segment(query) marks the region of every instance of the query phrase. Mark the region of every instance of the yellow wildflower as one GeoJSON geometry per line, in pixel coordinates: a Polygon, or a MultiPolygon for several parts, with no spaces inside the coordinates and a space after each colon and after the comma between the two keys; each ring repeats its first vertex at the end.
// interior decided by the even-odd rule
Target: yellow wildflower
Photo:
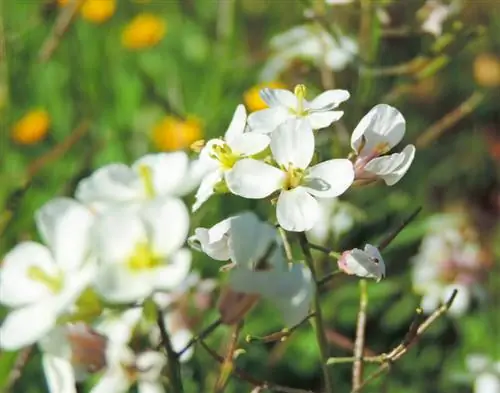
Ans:
{"type": "Polygon", "coordinates": [[[123,46],[129,49],[140,49],[150,47],[155,45],[164,37],[166,30],[166,24],[164,20],[152,14],[147,13],[143,13],[136,16],[125,28],[122,33],[122,42],[123,46]]]}
{"type": "Polygon", "coordinates": [[[474,77],[477,83],[482,86],[487,87],[495,87],[500,86],[500,57],[490,53],[484,53],[477,56],[474,62],[473,69],[474,67],[474,77]]]}
{"type": "Polygon", "coordinates": [[[46,135],[50,125],[50,119],[48,114],[45,110],[37,109],[29,112],[14,124],[11,135],[13,140],[18,143],[28,145],[34,144],[42,140],[46,135]]]}
{"type": "MultiPolygon", "coordinates": [[[[91,22],[98,23],[102,23],[109,19],[115,13],[116,9],[116,0],[76,0],[81,3],[80,6],[80,13],[83,18],[91,22]]],[[[59,6],[65,6],[69,4],[69,0],[58,0],[59,6]]]]}
{"type": "Polygon", "coordinates": [[[163,151],[174,151],[188,148],[193,143],[201,139],[202,135],[201,122],[195,118],[188,118],[185,120],[180,119],[173,116],[166,116],[153,128],[152,135],[152,140],[157,149],[163,151]]]}
{"type": "Polygon", "coordinates": [[[287,87],[283,83],[279,82],[270,82],[266,83],[262,83],[255,86],[251,88],[244,93],[244,101],[247,107],[251,112],[267,108],[266,103],[262,99],[259,94],[260,90],[264,88],[282,89],[287,87]]]}

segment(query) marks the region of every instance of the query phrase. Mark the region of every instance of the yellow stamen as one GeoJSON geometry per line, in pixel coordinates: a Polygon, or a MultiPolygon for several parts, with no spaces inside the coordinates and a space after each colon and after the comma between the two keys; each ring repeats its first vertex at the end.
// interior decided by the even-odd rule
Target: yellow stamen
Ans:
{"type": "Polygon", "coordinates": [[[205,145],[205,140],[203,139],[201,139],[194,142],[190,145],[190,148],[193,152],[200,153],[203,148],[205,145]]]}
{"type": "Polygon", "coordinates": [[[153,268],[159,264],[159,260],[154,254],[148,244],[142,243],[137,244],[133,253],[130,257],[127,264],[130,269],[135,271],[153,268]]]}
{"type": "Polygon", "coordinates": [[[31,266],[27,272],[28,277],[33,280],[37,281],[47,286],[53,293],[57,293],[61,291],[63,287],[63,278],[61,274],[54,276],[49,275],[47,272],[43,271],[40,267],[36,266],[31,266]]]}
{"type": "Polygon", "coordinates": [[[155,193],[153,181],[152,176],[152,172],[151,168],[146,165],[140,165],[138,170],[141,178],[143,182],[146,192],[147,197],[151,199],[155,197],[155,193]]]}
{"type": "Polygon", "coordinates": [[[294,92],[297,98],[297,103],[296,114],[300,116],[305,114],[304,111],[304,101],[306,94],[306,86],[302,84],[300,84],[295,87],[294,92]]]}
{"type": "Polygon", "coordinates": [[[228,170],[232,168],[239,159],[239,155],[233,152],[231,148],[225,143],[223,144],[215,145],[212,147],[212,151],[210,155],[211,157],[219,162],[224,170],[228,170]]]}
{"type": "Polygon", "coordinates": [[[289,190],[297,187],[301,184],[304,173],[304,171],[298,168],[294,168],[290,165],[286,171],[287,175],[284,186],[283,187],[284,189],[289,190]]]}

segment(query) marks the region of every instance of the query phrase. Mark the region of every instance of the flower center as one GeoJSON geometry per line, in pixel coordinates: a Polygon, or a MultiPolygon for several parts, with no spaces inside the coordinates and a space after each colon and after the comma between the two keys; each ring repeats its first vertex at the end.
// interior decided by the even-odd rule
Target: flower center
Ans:
{"type": "Polygon", "coordinates": [[[160,264],[160,260],[153,252],[147,243],[138,243],[135,248],[127,263],[130,270],[135,271],[139,271],[154,268],[160,264]]]}
{"type": "Polygon", "coordinates": [[[303,116],[307,115],[307,109],[304,108],[304,104],[306,93],[306,89],[305,85],[301,84],[300,84],[295,87],[294,92],[294,93],[297,98],[297,106],[294,112],[297,116],[303,116]]]}
{"type": "Polygon", "coordinates": [[[54,276],[49,274],[37,266],[31,266],[27,272],[27,276],[31,279],[35,281],[39,282],[43,284],[50,289],[53,293],[57,293],[61,291],[63,287],[63,276],[60,272],[54,276]]]}
{"type": "Polygon", "coordinates": [[[140,177],[142,179],[147,198],[151,199],[155,197],[155,192],[152,175],[152,171],[150,167],[146,165],[140,165],[138,169],[140,177]]]}
{"type": "Polygon", "coordinates": [[[303,170],[299,168],[295,168],[291,165],[287,168],[286,173],[286,178],[283,187],[286,190],[294,189],[300,185],[304,176],[304,170],[303,170]]]}
{"type": "Polygon", "coordinates": [[[233,152],[231,148],[225,143],[220,144],[213,145],[211,150],[210,157],[218,161],[221,165],[222,169],[227,170],[231,169],[233,167],[240,157],[237,153],[233,152]]]}

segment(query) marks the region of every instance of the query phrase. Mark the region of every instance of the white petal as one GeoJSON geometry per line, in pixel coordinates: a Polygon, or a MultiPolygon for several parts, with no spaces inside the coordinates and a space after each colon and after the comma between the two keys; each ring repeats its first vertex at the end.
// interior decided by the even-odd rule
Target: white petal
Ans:
{"type": "Polygon", "coordinates": [[[278,222],[283,229],[290,231],[299,232],[308,230],[312,228],[319,218],[320,210],[318,203],[314,197],[307,192],[305,188],[301,187],[290,190],[281,192],[277,204],[277,218],[278,222]]]}
{"type": "Polygon", "coordinates": [[[48,287],[41,282],[31,279],[28,274],[29,268],[37,268],[49,275],[56,276],[59,274],[57,267],[48,249],[40,244],[33,242],[23,242],[19,244],[4,257],[0,272],[0,302],[9,307],[17,307],[40,301],[45,298],[52,296],[52,293],[48,287]]]}
{"type": "Polygon", "coordinates": [[[214,194],[214,188],[216,184],[220,182],[223,178],[223,173],[218,168],[216,170],[207,174],[202,181],[196,193],[195,198],[195,202],[192,207],[192,212],[196,212],[201,206],[204,203],[214,194]]]}
{"type": "Polygon", "coordinates": [[[330,198],[338,196],[344,193],[353,183],[355,174],[353,166],[351,161],[346,159],[335,159],[323,162],[310,168],[309,169],[303,181],[303,186],[306,187],[308,192],[316,196],[326,198],[330,198]]]}
{"type": "Polygon", "coordinates": [[[289,120],[275,130],[271,137],[271,149],[274,158],[278,164],[288,167],[290,164],[295,168],[305,169],[310,163],[314,154],[314,150],[315,144],[313,131],[309,126],[307,122],[298,120],[289,120]]]}
{"type": "Polygon", "coordinates": [[[170,259],[168,260],[166,265],[156,268],[155,277],[155,288],[162,290],[172,290],[177,288],[185,281],[189,274],[191,266],[191,252],[187,249],[181,249],[172,255],[170,259]]]}
{"type": "Polygon", "coordinates": [[[48,387],[49,393],[76,393],[77,391],[75,385],[75,377],[72,366],[69,360],[63,358],[50,355],[45,353],[42,357],[42,363],[48,387]]]}
{"type": "Polygon", "coordinates": [[[251,113],[248,118],[248,123],[252,131],[254,130],[258,130],[258,132],[273,132],[277,127],[288,119],[295,117],[284,107],[277,107],[275,108],[268,108],[258,111],[251,113]]]}
{"type": "Polygon", "coordinates": [[[145,370],[138,373],[138,378],[140,382],[145,381],[152,383],[159,381],[161,375],[162,369],[166,363],[166,359],[164,355],[158,352],[149,350],[142,353],[137,357],[137,361],[136,363],[139,370],[145,370]]]}
{"type": "Polygon", "coordinates": [[[349,99],[350,95],[347,90],[342,90],[339,89],[335,90],[328,90],[324,92],[311,101],[309,105],[310,109],[318,111],[329,111],[337,107],[341,103],[349,99]]]}
{"type": "Polygon", "coordinates": [[[378,144],[384,143],[388,144],[389,149],[398,144],[402,139],[405,133],[405,120],[402,114],[394,107],[384,104],[379,104],[370,110],[357,125],[351,137],[351,146],[357,153],[362,143],[362,136],[366,139],[362,154],[370,154],[378,144]]]}
{"type": "Polygon", "coordinates": [[[130,303],[136,301],[140,301],[152,293],[156,280],[155,269],[144,269],[140,271],[132,271],[126,266],[115,264],[103,264],[100,268],[95,281],[95,285],[96,289],[104,299],[112,303],[130,303]]]}
{"type": "Polygon", "coordinates": [[[213,166],[209,166],[205,163],[199,158],[194,160],[190,161],[188,172],[183,179],[182,183],[178,186],[174,195],[179,196],[185,196],[190,193],[199,186],[203,178],[211,171],[212,171],[218,167],[217,163],[213,166]]]}
{"type": "Polygon", "coordinates": [[[359,249],[353,249],[350,251],[344,252],[338,262],[339,268],[348,274],[355,275],[362,277],[373,278],[378,281],[385,275],[385,264],[378,251],[372,246],[368,247],[369,253],[359,249]]]}
{"type": "Polygon", "coordinates": [[[476,379],[474,383],[474,393],[500,393],[500,376],[495,374],[491,372],[487,372],[479,375],[476,379]]]}
{"type": "Polygon", "coordinates": [[[123,164],[110,164],[97,170],[89,177],[81,181],[78,185],[75,194],[76,198],[87,205],[97,205],[122,202],[127,202],[135,199],[144,197],[142,182],[135,171],[123,164]]]}
{"type": "Polygon", "coordinates": [[[10,351],[19,349],[33,344],[45,336],[55,326],[57,315],[54,302],[49,300],[10,311],[7,315],[0,327],[0,348],[10,351]]]}
{"type": "Polygon", "coordinates": [[[113,367],[113,370],[107,370],[101,377],[94,387],[90,391],[89,393],[125,393],[129,390],[130,382],[124,370],[119,367],[113,367]]]}
{"type": "Polygon", "coordinates": [[[189,158],[185,152],[178,151],[180,152],[151,154],[146,155],[133,164],[133,169],[139,174],[140,168],[142,165],[149,167],[151,171],[153,187],[156,194],[156,196],[173,195],[179,195],[177,191],[181,189],[181,184],[185,181],[189,166],[189,158]]]}
{"type": "Polygon", "coordinates": [[[228,144],[232,151],[238,154],[249,156],[259,153],[266,149],[270,142],[269,136],[255,132],[256,133],[245,133],[237,136],[231,140],[228,144]]]}
{"type": "Polygon", "coordinates": [[[218,223],[209,229],[203,228],[196,228],[194,236],[190,237],[188,241],[192,247],[200,251],[204,252],[213,259],[223,261],[227,261],[230,257],[228,245],[228,234],[230,227],[230,222],[232,218],[228,218],[218,223]]]}
{"type": "Polygon", "coordinates": [[[272,243],[276,241],[277,237],[276,229],[272,225],[262,222],[253,212],[247,212],[234,217],[230,223],[230,232],[229,246],[231,253],[231,261],[241,267],[245,267],[251,269],[255,268],[255,264],[265,255],[272,243]]]}
{"type": "Polygon", "coordinates": [[[165,393],[165,389],[160,381],[153,382],[145,381],[140,381],[138,384],[138,393],[165,393]]]}
{"type": "Polygon", "coordinates": [[[225,134],[225,139],[229,144],[236,137],[244,132],[246,125],[246,120],[247,118],[245,106],[241,104],[237,106],[230,124],[225,134]]]}
{"type": "Polygon", "coordinates": [[[344,112],[342,111],[328,111],[324,112],[318,112],[312,113],[307,116],[308,121],[312,129],[316,130],[324,128],[330,126],[334,122],[339,120],[343,116],[344,112]]]}
{"type": "Polygon", "coordinates": [[[236,195],[251,199],[260,199],[268,196],[281,187],[285,179],[285,173],[277,168],[260,161],[252,159],[242,159],[233,166],[233,169],[225,174],[226,182],[230,191],[236,195]]]}
{"type": "MultiPolygon", "coordinates": [[[[189,342],[193,337],[193,335],[189,329],[179,328],[176,331],[171,333],[170,336],[173,349],[176,352],[180,352],[189,342]]],[[[192,356],[193,352],[193,348],[190,348],[182,354],[179,360],[182,362],[189,360],[192,356]]]]}
{"type": "Polygon", "coordinates": [[[138,243],[147,243],[147,235],[143,224],[138,215],[128,209],[113,209],[108,211],[102,216],[98,218],[93,233],[97,251],[99,256],[104,263],[124,263],[133,253],[138,243]]]}
{"type": "Polygon", "coordinates": [[[383,179],[388,186],[391,186],[397,183],[406,173],[409,169],[414,159],[416,150],[414,145],[407,145],[402,152],[393,154],[386,156],[373,159],[364,167],[365,171],[375,174],[383,179]]]}
{"type": "Polygon", "coordinates": [[[143,310],[138,307],[134,308],[131,308],[121,313],[111,312],[102,314],[100,318],[95,325],[95,331],[107,337],[113,342],[113,346],[117,348],[125,346],[131,339],[134,329],[141,319],[143,310]]]}
{"type": "Polygon", "coordinates": [[[282,106],[291,109],[296,109],[297,105],[297,97],[290,91],[283,89],[277,89],[265,88],[260,91],[260,95],[263,100],[272,108],[282,106]]]}
{"type": "Polygon", "coordinates": [[[69,198],[56,198],[46,204],[36,212],[35,219],[39,230],[43,239],[52,251],[56,262],[63,270],[69,270],[78,268],[83,262],[89,251],[89,239],[90,229],[94,221],[94,217],[88,209],[79,203],[69,198]]]}
{"type": "Polygon", "coordinates": [[[182,200],[174,198],[158,198],[145,205],[141,211],[141,217],[143,218],[146,229],[148,232],[148,237],[153,247],[155,253],[161,256],[167,256],[177,250],[184,245],[189,231],[189,214],[187,208],[182,200]]]}

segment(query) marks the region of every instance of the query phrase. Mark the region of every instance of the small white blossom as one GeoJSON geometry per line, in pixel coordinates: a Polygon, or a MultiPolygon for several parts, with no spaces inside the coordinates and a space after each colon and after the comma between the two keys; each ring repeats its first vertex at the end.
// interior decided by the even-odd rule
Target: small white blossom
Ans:
{"type": "Polygon", "coordinates": [[[76,198],[96,211],[101,212],[111,207],[125,206],[137,208],[143,203],[155,197],[170,196],[184,196],[198,186],[205,171],[204,165],[198,161],[191,161],[185,152],[149,154],[138,160],[130,167],[124,164],[118,163],[109,164],[97,170],[89,177],[84,179],[77,185],[76,198]]]}
{"type": "Polygon", "coordinates": [[[251,199],[259,199],[269,197],[274,191],[280,191],[277,203],[277,221],[285,230],[294,231],[305,231],[311,229],[319,218],[320,208],[316,198],[332,198],[340,195],[346,191],[354,180],[354,170],[351,162],[346,159],[332,159],[310,167],[314,152],[314,133],[303,121],[290,120],[273,132],[271,140],[271,150],[278,167],[253,159],[243,159],[236,164],[227,178],[228,187],[232,193],[251,199]]]}
{"type": "Polygon", "coordinates": [[[427,0],[423,7],[419,11],[419,13],[425,13],[426,17],[421,26],[422,30],[431,34],[437,37],[441,35],[443,31],[443,24],[453,15],[459,12],[462,0],[451,1],[450,4],[445,4],[438,0],[427,0]]]}
{"type": "Polygon", "coordinates": [[[20,243],[4,257],[0,273],[0,302],[11,309],[0,328],[0,347],[9,350],[15,350],[34,343],[43,337],[55,327],[59,317],[72,311],[75,303],[84,289],[91,283],[96,271],[94,261],[88,257],[89,249],[89,232],[94,219],[90,211],[75,201],[67,198],[59,198],[45,204],[36,214],[37,227],[46,246],[30,241],[20,243]]]}
{"type": "Polygon", "coordinates": [[[269,108],[254,112],[248,116],[248,123],[251,129],[255,131],[269,133],[274,131],[279,126],[290,120],[301,120],[314,130],[327,127],[335,121],[339,120],[343,115],[343,111],[335,110],[340,104],[348,99],[350,95],[346,90],[329,90],[324,92],[309,102],[305,99],[306,89],[304,85],[297,85],[293,94],[289,90],[265,88],[260,92],[261,98],[265,101],[269,108]]]}
{"type": "Polygon", "coordinates": [[[353,61],[358,51],[358,45],[352,38],[339,34],[338,40],[333,39],[331,35],[322,28],[315,25],[304,25],[295,27],[272,38],[270,44],[272,52],[269,60],[265,65],[260,75],[261,80],[268,81],[280,79],[280,75],[291,65],[294,60],[301,59],[311,62],[318,67],[324,65],[329,69],[333,71],[339,71],[345,69],[347,65],[353,61]]]}
{"type": "Polygon", "coordinates": [[[484,355],[476,354],[467,355],[466,362],[467,368],[474,378],[474,393],[500,393],[500,361],[493,362],[491,358],[484,355]]]}
{"type": "Polygon", "coordinates": [[[385,275],[386,270],[385,267],[385,263],[377,247],[367,244],[363,250],[357,248],[344,252],[338,262],[339,269],[350,275],[356,275],[360,277],[374,278],[379,282],[385,275]]]}
{"type": "Polygon", "coordinates": [[[122,303],[140,300],[150,295],[156,290],[171,290],[180,284],[188,275],[191,263],[191,255],[189,250],[182,247],[187,237],[189,226],[189,215],[186,207],[181,200],[173,198],[157,198],[143,205],[138,211],[122,208],[110,209],[97,219],[94,232],[97,251],[100,263],[99,271],[95,282],[96,288],[108,301],[122,303]]]}
{"type": "Polygon", "coordinates": [[[396,109],[386,104],[380,104],[372,108],[369,113],[365,115],[355,128],[351,137],[351,145],[357,156],[354,164],[356,172],[356,180],[367,181],[371,181],[381,177],[388,186],[396,184],[406,173],[412,164],[415,154],[415,145],[407,145],[402,152],[383,156],[382,155],[388,152],[401,141],[405,133],[405,120],[401,113],[396,109]]]}
{"type": "Polygon", "coordinates": [[[246,111],[244,105],[239,105],[234,114],[231,122],[225,134],[223,139],[213,139],[207,142],[206,146],[202,150],[200,154],[200,161],[207,169],[206,173],[195,196],[196,200],[192,208],[194,212],[215,193],[215,188],[220,187],[224,188],[224,182],[230,172],[236,163],[242,158],[252,156],[263,151],[268,147],[270,140],[266,135],[255,133],[245,132],[246,126],[246,111]]]}

